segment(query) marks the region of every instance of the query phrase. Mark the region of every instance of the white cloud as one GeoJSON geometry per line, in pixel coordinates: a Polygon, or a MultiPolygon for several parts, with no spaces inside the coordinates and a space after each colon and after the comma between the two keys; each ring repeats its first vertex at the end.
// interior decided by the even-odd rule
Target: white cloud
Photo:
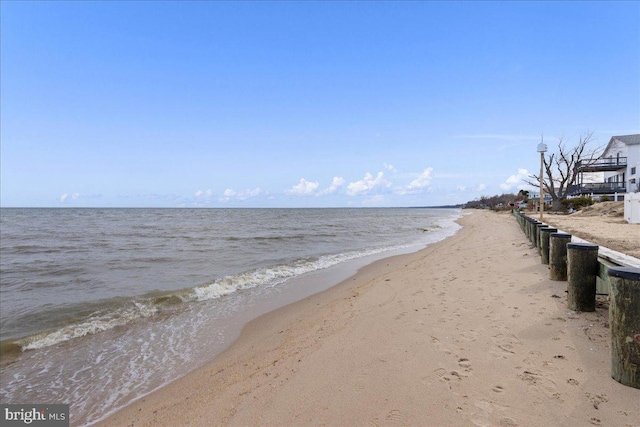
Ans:
{"type": "Polygon", "coordinates": [[[223,193],[223,197],[219,198],[218,200],[223,203],[226,203],[232,200],[242,201],[252,197],[256,197],[264,192],[258,187],[253,190],[249,189],[238,192],[230,188],[226,189],[223,193]]]}
{"type": "Polygon", "coordinates": [[[522,189],[528,185],[523,181],[530,178],[531,174],[527,169],[519,168],[517,174],[510,175],[505,182],[500,184],[500,188],[507,191],[515,188],[522,189]]]}
{"type": "Polygon", "coordinates": [[[467,187],[463,185],[462,186],[458,186],[457,189],[459,191],[463,192],[467,190],[467,187]]]}
{"type": "Polygon", "coordinates": [[[396,168],[392,165],[391,164],[383,163],[383,167],[387,170],[393,173],[397,173],[398,172],[396,168]]]}
{"type": "Polygon", "coordinates": [[[80,194],[78,193],[74,193],[70,195],[67,193],[65,193],[60,196],[60,202],[63,203],[67,202],[69,199],[72,200],[77,200],[80,196],[80,194]]]}
{"type": "Polygon", "coordinates": [[[475,191],[479,192],[484,190],[486,189],[486,185],[482,183],[483,184],[479,184],[475,189],[475,191]]]}
{"type": "Polygon", "coordinates": [[[434,169],[430,167],[424,170],[420,175],[404,187],[395,188],[394,193],[400,195],[413,194],[417,194],[429,189],[430,184],[432,179],[431,175],[434,169]]]}
{"type": "Polygon", "coordinates": [[[223,194],[223,197],[219,198],[219,201],[223,203],[225,203],[231,200],[236,194],[236,193],[233,189],[229,188],[225,190],[223,194]]]}
{"type": "Polygon", "coordinates": [[[244,190],[242,191],[237,194],[237,199],[240,200],[245,200],[249,198],[255,197],[261,194],[262,194],[262,190],[258,187],[252,190],[250,189],[244,190]]]}
{"type": "Polygon", "coordinates": [[[359,181],[351,182],[347,187],[347,195],[352,196],[363,195],[368,194],[374,190],[381,187],[386,188],[390,187],[390,182],[384,178],[383,172],[378,172],[377,176],[374,178],[370,173],[366,173],[363,179],[359,181]]]}
{"type": "Polygon", "coordinates": [[[316,191],[319,186],[319,182],[311,182],[301,177],[299,184],[295,185],[290,189],[285,191],[285,194],[289,195],[308,196],[314,195],[316,191]]]}
{"type": "Polygon", "coordinates": [[[198,198],[210,198],[213,194],[212,190],[211,189],[207,189],[206,191],[199,190],[195,193],[195,197],[198,198]]]}
{"type": "Polygon", "coordinates": [[[433,171],[433,168],[429,167],[422,172],[419,177],[412,181],[407,187],[408,190],[413,191],[418,190],[418,191],[428,187],[431,182],[431,175],[433,171]]]}
{"type": "Polygon", "coordinates": [[[334,177],[330,186],[327,188],[317,193],[318,196],[320,196],[328,194],[332,194],[340,187],[345,184],[345,179],[341,177],[334,177]]]}

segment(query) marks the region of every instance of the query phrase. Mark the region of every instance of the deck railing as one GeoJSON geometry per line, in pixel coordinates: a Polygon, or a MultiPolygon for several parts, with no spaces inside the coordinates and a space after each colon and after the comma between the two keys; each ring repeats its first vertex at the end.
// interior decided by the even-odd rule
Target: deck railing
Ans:
{"type": "Polygon", "coordinates": [[[627,157],[610,157],[608,158],[602,158],[594,160],[582,160],[577,163],[578,170],[588,171],[587,170],[595,171],[602,170],[614,170],[624,168],[627,166],[627,157]]]}
{"type": "Polygon", "coordinates": [[[577,185],[570,186],[570,194],[592,194],[622,193],[626,192],[626,187],[624,182],[605,182],[601,183],[585,183],[577,185]]]}

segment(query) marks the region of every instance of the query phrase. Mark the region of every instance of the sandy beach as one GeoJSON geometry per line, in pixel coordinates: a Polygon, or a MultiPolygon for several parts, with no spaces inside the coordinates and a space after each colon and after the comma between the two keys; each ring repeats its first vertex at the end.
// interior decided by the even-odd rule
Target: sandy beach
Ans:
{"type": "Polygon", "coordinates": [[[640,426],[640,390],[624,386],[610,378],[608,308],[606,300],[600,301],[594,313],[578,313],[568,310],[565,295],[566,283],[548,280],[548,272],[511,215],[475,210],[458,221],[464,226],[456,235],[416,253],[385,259],[361,269],[358,274],[333,288],[260,317],[246,326],[240,338],[225,352],[201,368],[121,410],[97,425],[112,426],[180,426],[245,425],[298,426],[314,425],[345,426],[363,425],[462,426],[640,426]]]}
{"type": "MultiPolygon", "coordinates": [[[[567,215],[545,214],[543,222],[550,224],[566,232],[591,242],[640,259],[640,224],[629,224],[624,218],[624,202],[601,202],[573,214],[567,215]]],[[[538,212],[526,212],[533,218],[538,218],[538,212]]]]}

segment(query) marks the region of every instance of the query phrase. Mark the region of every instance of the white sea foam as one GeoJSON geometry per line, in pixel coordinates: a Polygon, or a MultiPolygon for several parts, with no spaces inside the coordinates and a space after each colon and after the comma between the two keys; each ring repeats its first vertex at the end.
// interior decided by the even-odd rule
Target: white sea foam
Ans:
{"type": "MultiPolygon", "coordinates": [[[[295,261],[290,264],[286,264],[260,269],[222,278],[210,284],[193,288],[192,292],[174,295],[184,302],[205,301],[220,298],[241,290],[254,288],[260,286],[271,287],[279,285],[289,279],[307,273],[323,269],[354,259],[387,251],[401,248],[401,246],[390,247],[322,256],[317,259],[308,260],[304,259],[295,261]]],[[[142,301],[128,302],[124,307],[93,314],[85,320],[67,325],[55,330],[43,332],[23,339],[16,342],[24,351],[45,348],[66,341],[109,330],[129,323],[142,318],[150,317],[158,313],[160,307],[153,298],[142,301]]]]}
{"type": "Polygon", "coordinates": [[[290,279],[311,272],[328,268],[341,263],[351,260],[407,247],[409,245],[400,245],[373,249],[362,251],[354,251],[340,254],[326,255],[314,260],[298,260],[288,265],[280,265],[248,272],[233,276],[228,276],[211,284],[194,288],[194,300],[201,301],[216,299],[231,294],[239,290],[254,288],[260,286],[274,287],[290,279]]]}
{"type": "Polygon", "coordinates": [[[149,317],[156,313],[159,309],[151,304],[146,304],[137,302],[133,302],[125,307],[111,312],[91,316],[86,320],[78,323],[70,324],[55,330],[41,333],[16,342],[21,345],[23,350],[33,350],[51,346],[62,342],[108,330],[116,327],[125,325],[136,319],[149,317]]]}

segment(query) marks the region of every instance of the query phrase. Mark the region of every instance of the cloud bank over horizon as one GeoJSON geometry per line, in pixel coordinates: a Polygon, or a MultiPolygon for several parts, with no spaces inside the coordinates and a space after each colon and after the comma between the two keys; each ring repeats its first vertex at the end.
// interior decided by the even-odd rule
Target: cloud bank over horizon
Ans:
{"type": "MultiPolygon", "coordinates": [[[[382,170],[374,174],[367,172],[362,179],[348,182],[343,177],[337,176],[324,188],[319,181],[300,178],[298,183],[286,189],[279,191],[264,190],[259,187],[237,191],[231,188],[225,189],[220,195],[209,189],[196,191],[192,199],[173,196],[179,205],[186,207],[209,206],[260,206],[279,205],[283,200],[317,199],[335,197],[341,197],[342,202],[335,204],[322,202],[305,204],[311,206],[370,206],[377,203],[381,206],[402,206],[397,201],[408,195],[420,196],[433,192],[432,183],[438,179],[431,166],[418,173],[403,173],[405,184],[401,184],[399,179],[387,176],[382,170]]],[[[517,174],[510,175],[499,187],[503,190],[508,191],[514,189],[532,189],[523,181],[530,176],[526,169],[520,169],[517,174]]],[[[464,201],[470,201],[485,194],[487,187],[483,182],[470,186],[458,186],[455,191],[465,194],[468,198],[464,201]]],[[[64,194],[61,198],[61,202],[76,201],[82,197],[78,192],[72,195],[64,194]]],[[[392,165],[383,164],[385,169],[393,168],[395,176],[400,174],[392,165]]],[[[406,206],[427,205],[426,203],[414,203],[406,206]]],[[[173,197],[168,195],[162,199],[169,199],[173,197]]],[[[290,206],[296,206],[295,202],[290,206]]]]}

